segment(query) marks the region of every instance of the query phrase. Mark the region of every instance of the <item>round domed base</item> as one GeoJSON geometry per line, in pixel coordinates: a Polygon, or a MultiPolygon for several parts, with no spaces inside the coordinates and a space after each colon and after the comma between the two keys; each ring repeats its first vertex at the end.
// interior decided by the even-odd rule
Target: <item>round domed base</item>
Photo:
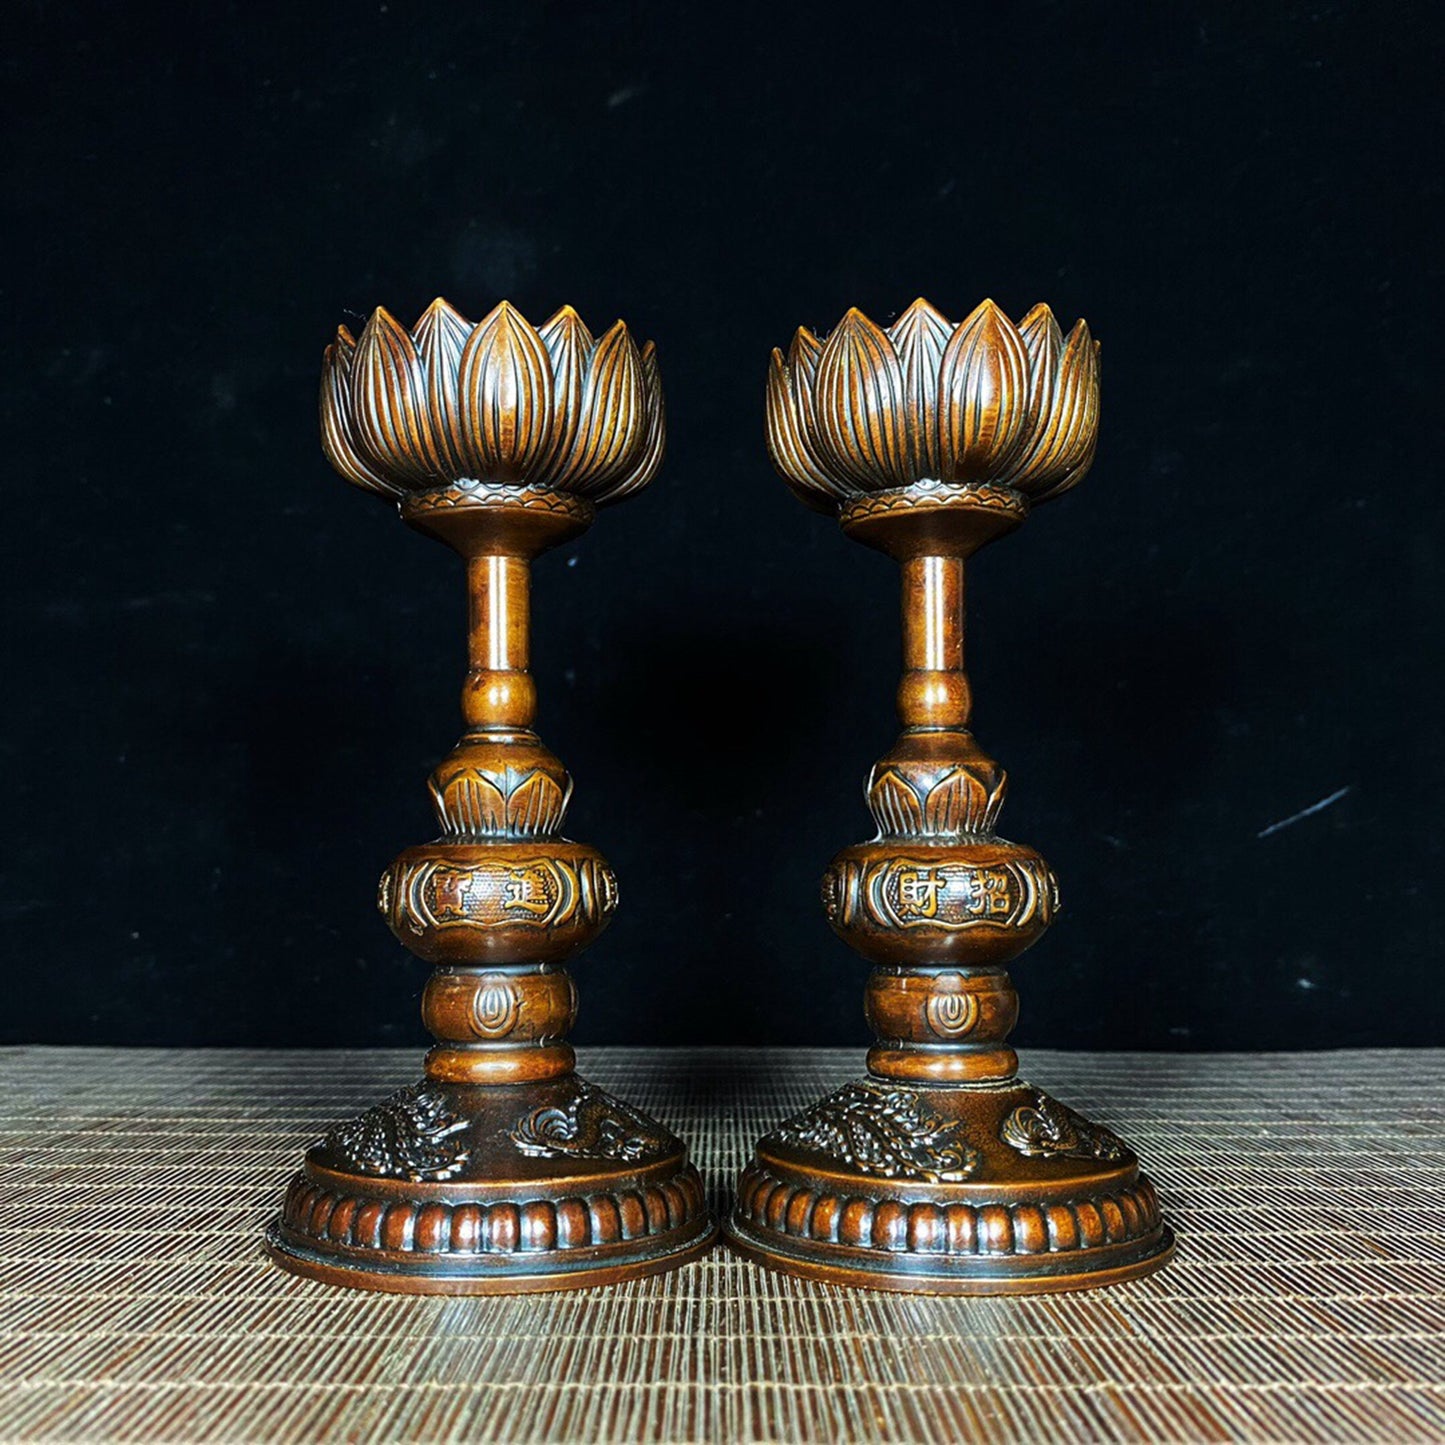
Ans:
{"type": "Polygon", "coordinates": [[[1018,1079],[991,1086],[918,1088],[873,1078],[846,1086],[764,1137],[741,1177],[726,1236],[741,1253],[768,1267],[833,1283],[929,1294],[1013,1294],[1058,1292],[1118,1283],[1162,1268],[1173,1254],[1174,1238],[1160,1216],[1155,1190],[1123,1142],[1018,1079]]]}
{"type": "Polygon", "coordinates": [[[310,1150],[265,1238],[269,1255],[286,1270],[330,1283],[382,1291],[442,1294],[518,1293],[587,1287],[650,1275],[686,1262],[707,1250],[716,1233],[699,1176],[680,1141],[650,1118],[572,1074],[542,1084],[470,1086],[426,1082],[407,1089],[331,1132],[310,1150]]]}

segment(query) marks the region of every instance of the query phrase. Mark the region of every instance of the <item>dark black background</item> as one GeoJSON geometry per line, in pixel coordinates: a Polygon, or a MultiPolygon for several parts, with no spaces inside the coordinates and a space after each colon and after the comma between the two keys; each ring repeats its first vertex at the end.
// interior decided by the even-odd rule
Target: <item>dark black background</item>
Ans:
{"type": "Polygon", "coordinates": [[[659,345],[670,418],[670,453],[655,486],[535,569],[542,732],[577,776],[568,832],[603,846],[623,880],[618,921],[580,964],[583,1042],[860,1042],[862,965],[826,929],[815,887],[833,849],[868,833],[858,785],[891,736],[898,651],[895,569],[795,503],[769,469],[761,437],[765,358],[801,322],[826,329],[853,303],[885,322],[920,292],[957,319],[988,293],[1016,316],[1042,298],[1104,342],[1104,440],[1089,480],[972,566],[970,631],[977,732],[1013,776],[1004,832],[1040,847],[1061,875],[1067,912],[1020,968],[1023,1045],[1219,1047],[1445,1043],[1440,996],[1440,166],[1438,6],[1349,3],[705,6],[536,3],[331,5],[15,5],[9,10],[5,429],[4,1038],[50,1042],[363,1044],[421,1039],[414,1003],[425,972],[395,945],[372,909],[374,879],[395,850],[432,832],[422,780],[457,733],[464,600],[457,561],[336,478],[320,456],[315,415],[317,364],[333,327],[383,303],[409,321],[439,292],[475,319],[505,295],[537,322],[568,300],[598,329],[619,315],[659,345]]]}

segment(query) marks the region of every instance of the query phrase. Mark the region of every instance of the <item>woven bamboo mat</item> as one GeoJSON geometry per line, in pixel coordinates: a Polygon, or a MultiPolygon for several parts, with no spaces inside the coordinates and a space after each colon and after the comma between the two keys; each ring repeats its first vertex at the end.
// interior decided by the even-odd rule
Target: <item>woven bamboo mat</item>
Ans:
{"type": "MultiPolygon", "coordinates": [[[[1445,1051],[1253,1056],[1032,1054],[1028,1077],[1128,1136],[1147,1161],[1181,1241],[1177,1262],[1154,1278],[1090,1295],[955,1301],[860,1292],[770,1276],[722,1251],[669,1276],[602,1291],[516,1298],[422,1299],[343,1292],[281,1275],[259,1255],[258,1235],[300,1150],[324,1127],[417,1073],[415,1053],[303,1054],[22,1049],[0,1051],[0,1437],[13,1440],[269,1440],[722,1441],[1445,1440],[1445,1051]]],[[[583,1059],[590,1077],[655,1112],[691,1141],[719,1205],[754,1136],[859,1068],[852,1051],[593,1051],[583,1059]]]]}

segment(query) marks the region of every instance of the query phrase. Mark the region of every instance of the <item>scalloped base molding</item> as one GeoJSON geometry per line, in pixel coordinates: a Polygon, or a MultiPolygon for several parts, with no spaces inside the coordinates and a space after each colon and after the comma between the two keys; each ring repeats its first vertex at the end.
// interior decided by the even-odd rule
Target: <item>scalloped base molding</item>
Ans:
{"type": "Polygon", "coordinates": [[[338,1126],[309,1151],[265,1237],[268,1254],[289,1271],[329,1283],[392,1292],[450,1294],[515,1293],[589,1287],[644,1276],[674,1267],[704,1253],[716,1235],[699,1176],[680,1141],[646,1115],[572,1075],[545,1086],[468,1088],[426,1082],[401,1091],[359,1117],[338,1126]]]}
{"type": "Polygon", "coordinates": [[[741,1177],[727,1235],[733,1246],[762,1265],[835,1283],[906,1292],[949,1294],[1043,1293],[1091,1288],[1135,1278],[1162,1267],[1173,1254],[1174,1238],[1161,1217],[1154,1188],[1123,1141],[1018,1079],[1002,1087],[911,1088],[872,1079],[846,1086],[765,1137],[741,1177]]]}

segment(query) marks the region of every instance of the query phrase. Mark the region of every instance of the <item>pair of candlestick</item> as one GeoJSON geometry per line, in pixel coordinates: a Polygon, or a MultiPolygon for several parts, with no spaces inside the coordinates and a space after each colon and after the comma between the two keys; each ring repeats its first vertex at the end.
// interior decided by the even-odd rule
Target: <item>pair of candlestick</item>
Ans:
{"type": "MultiPolygon", "coordinates": [[[[320,406],[325,453],[346,479],[395,501],[404,520],[465,557],[470,595],[470,667],[461,697],[467,732],[429,779],[441,837],[403,852],[382,876],[378,905],[399,940],[433,967],[421,1010],[436,1041],[421,1081],[328,1133],[307,1155],[267,1236],[273,1258],[290,1270],[334,1283],[410,1292],[479,1293],[559,1289],[635,1278],[697,1258],[716,1237],[700,1177],[680,1139],[646,1114],[578,1077],[567,1041],[577,997],[565,964],[605,928],[618,901],[615,876],[598,851],[558,835],[573,784],[535,732],[536,690],[527,664],[530,561],[587,528],[598,509],[646,486],[664,455],[663,399],[653,344],[638,349],[621,321],[596,340],[568,306],[537,329],[505,302],[474,326],[438,299],[410,332],[379,308],[356,340],[343,328],[326,354],[320,406]]],[[[799,498],[903,565],[904,672],[897,699],[904,731],[867,778],[876,839],[841,851],[823,877],[823,902],[832,927],[872,964],[865,1009],[877,1036],[866,1074],[766,1134],[738,1180],[726,1232],[733,1246],[767,1266],[835,1282],[936,1293],[1044,1292],[1110,1283],[1159,1268],[1173,1249],[1153,1188],[1124,1142],[1021,1080],[1008,1038],[1018,1012],[1006,965],[1041,935],[1059,906],[1055,877],[1036,851],[996,836],[1006,774],[972,738],[963,657],[965,559],[1083,478],[1093,458],[1098,420],[1098,348],[1082,320],[1065,337],[1045,305],[1015,324],[987,300],[957,327],[920,299],[885,330],[854,309],[825,340],[799,329],[787,355],[774,351],[767,386],[767,436],[772,461],[799,498]]]]}

